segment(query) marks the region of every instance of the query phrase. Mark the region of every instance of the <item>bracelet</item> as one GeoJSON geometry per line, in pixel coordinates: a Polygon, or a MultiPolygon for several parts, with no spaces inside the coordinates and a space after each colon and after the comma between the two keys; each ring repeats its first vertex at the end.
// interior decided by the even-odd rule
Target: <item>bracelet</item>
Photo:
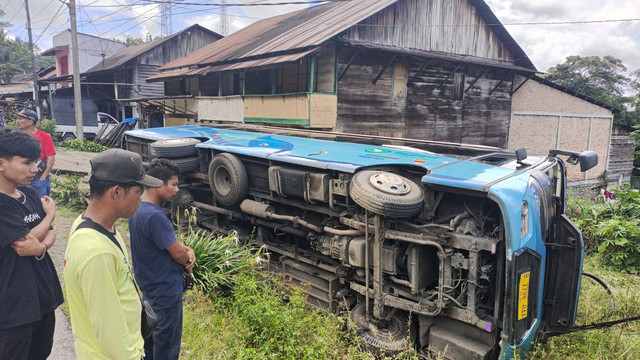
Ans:
{"type": "Polygon", "coordinates": [[[44,249],[42,253],[40,254],[42,255],[36,256],[35,255],[36,260],[42,260],[46,254],[48,249],[46,245],[47,244],[41,244],[44,245],[44,249]]]}

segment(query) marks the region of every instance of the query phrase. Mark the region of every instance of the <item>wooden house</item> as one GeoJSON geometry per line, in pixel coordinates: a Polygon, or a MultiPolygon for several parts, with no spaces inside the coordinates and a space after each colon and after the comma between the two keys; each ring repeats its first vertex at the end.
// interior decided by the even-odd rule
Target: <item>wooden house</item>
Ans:
{"type": "Polygon", "coordinates": [[[252,122],[378,135],[473,143],[506,147],[514,79],[519,74],[527,77],[536,72],[534,65],[501,24],[483,0],[362,0],[358,1],[336,1],[259,21],[216,42],[161,67],[162,73],[148,78],[148,82],[164,82],[165,95],[176,99],[165,101],[165,118],[168,125],[185,123],[252,122]]]}
{"type": "MultiPolygon", "coordinates": [[[[81,73],[81,85],[83,98],[90,98],[94,100],[101,111],[108,113],[120,120],[131,117],[155,121],[157,125],[162,126],[162,116],[149,118],[149,113],[146,108],[162,104],[148,100],[164,96],[164,88],[161,84],[147,83],[145,79],[158,73],[158,67],[188,54],[222,38],[220,34],[195,24],[175,34],[135,46],[126,47],[109,56],[103,58],[87,70],[81,73]]],[[[65,91],[56,90],[56,95],[63,101],[72,102],[72,89],[65,91]]],[[[71,76],[65,76],[47,80],[58,82],[71,81],[71,76]]]]}

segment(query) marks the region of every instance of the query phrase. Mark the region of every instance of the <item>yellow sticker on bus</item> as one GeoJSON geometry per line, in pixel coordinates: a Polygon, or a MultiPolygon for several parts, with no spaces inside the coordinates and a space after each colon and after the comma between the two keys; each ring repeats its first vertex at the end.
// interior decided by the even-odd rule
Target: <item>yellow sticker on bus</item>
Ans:
{"type": "Polygon", "coordinates": [[[519,288],[518,311],[517,321],[524,319],[528,316],[528,305],[529,293],[530,275],[530,271],[520,274],[519,288]]]}

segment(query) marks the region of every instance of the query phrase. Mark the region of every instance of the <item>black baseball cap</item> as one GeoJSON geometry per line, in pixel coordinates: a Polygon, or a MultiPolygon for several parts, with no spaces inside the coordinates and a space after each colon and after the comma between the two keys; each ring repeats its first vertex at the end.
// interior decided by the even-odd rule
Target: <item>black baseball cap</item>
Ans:
{"type": "Polygon", "coordinates": [[[23,109],[18,115],[18,116],[23,117],[27,119],[32,120],[35,124],[38,120],[38,116],[36,112],[32,110],[28,109],[23,109]]]}
{"type": "Polygon", "coordinates": [[[144,167],[140,155],[130,151],[119,149],[109,149],[97,155],[90,161],[91,167],[91,176],[97,180],[108,181],[124,184],[130,183],[134,183],[151,188],[159,188],[165,185],[163,181],[152,176],[146,175],[144,167]]]}

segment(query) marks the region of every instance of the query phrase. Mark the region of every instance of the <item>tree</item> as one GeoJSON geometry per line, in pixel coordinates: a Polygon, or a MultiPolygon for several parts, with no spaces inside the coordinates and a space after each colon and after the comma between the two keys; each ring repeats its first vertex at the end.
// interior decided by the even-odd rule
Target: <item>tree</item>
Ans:
{"type": "MultiPolygon", "coordinates": [[[[11,83],[12,79],[15,75],[31,73],[31,62],[29,44],[19,39],[12,40],[8,38],[8,33],[4,30],[11,25],[6,22],[0,22],[0,83],[5,84],[11,83]]],[[[42,68],[52,66],[56,63],[53,58],[36,55],[36,66],[42,68]]],[[[34,50],[37,54],[40,50],[34,46],[34,50]]],[[[0,8],[0,17],[5,14],[0,8]]]]}
{"type": "MultiPolygon", "coordinates": [[[[151,33],[147,33],[145,39],[139,38],[135,38],[131,35],[127,35],[127,36],[124,43],[125,43],[127,47],[130,46],[135,46],[150,42],[158,39],[162,36],[158,36],[154,38],[152,37],[151,33]]],[[[115,39],[113,40],[118,41],[122,42],[120,40],[115,39]]]]}
{"type": "Polygon", "coordinates": [[[614,117],[614,124],[633,125],[640,123],[640,115],[635,111],[626,111],[634,108],[630,106],[640,89],[640,72],[634,72],[631,79],[625,75],[627,68],[620,59],[608,55],[603,57],[595,56],[582,57],[578,56],[568,56],[564,62],[549,69],[545,78],[560,85],[564,86],[620,110],[614,117]],[[636,95],[628,95],[635,90],[636,95]],[[635,87],[632,79],[636,79],[635,87]]]}
{"type": "Polygon", "coordinates": [[[143,39],[139,38],[133,38],[132,36],[128,35],[125,41],[125,43],[127,47],[132,46],[136,46],[144,43],[145,42],[143,39]]]}

